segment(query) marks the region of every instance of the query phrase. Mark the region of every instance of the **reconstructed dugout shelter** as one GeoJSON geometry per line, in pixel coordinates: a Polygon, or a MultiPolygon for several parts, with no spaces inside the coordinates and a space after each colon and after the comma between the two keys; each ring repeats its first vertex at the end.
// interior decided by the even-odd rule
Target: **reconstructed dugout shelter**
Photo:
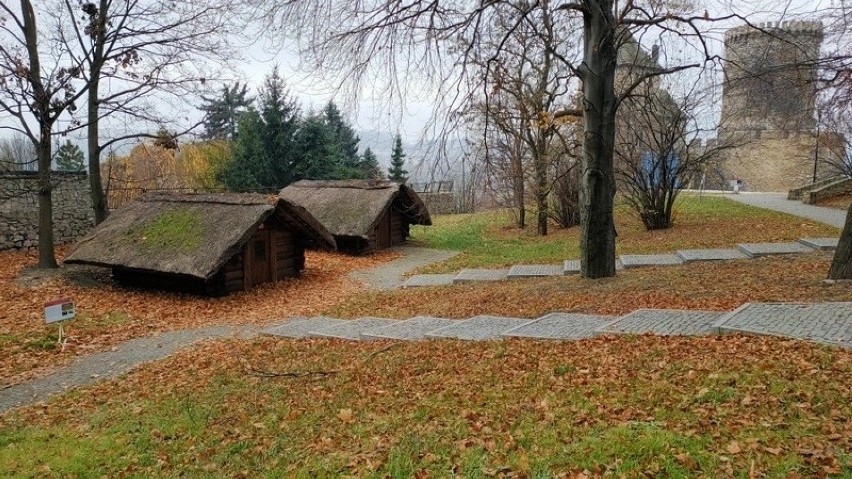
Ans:
{"type": "Polygon", "coordinates": [[[425,205],[416,193],[408,186],[385,180],[355,180],[317,181],[303,180],[286,187],[279,193],[281,198],[304,207],[322,223],[334,236],[338,250],[356,254],[374,251],[403,243],[409,236],[410,224],[431,225],[431,218],[425,205]]]}
{"type": "Polygon", "coordinates": [[[65,262],[111,267],[115,280],[128,285],[211,295],[223,295],[287,277],[298,277],[305,264],[304,248],[308,243],[326,249],[335,249],[335,243],[331,234],[307,210],[284,199],[256,194],[157,194],[148,194],[117,210],[78,243],[65,262]]]}

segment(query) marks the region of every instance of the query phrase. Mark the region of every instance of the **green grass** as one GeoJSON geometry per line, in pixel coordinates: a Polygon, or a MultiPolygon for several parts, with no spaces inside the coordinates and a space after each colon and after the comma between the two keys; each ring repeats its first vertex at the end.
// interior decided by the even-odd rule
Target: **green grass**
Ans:
{"type": "Polygon", "coordinates": [[[127,233],[128,237],[134,244],[151,249],[166,249],[184,252],[193,250],[199,246],[204,235],[203,229],[203,219],[198,211],[192,209],[182,208],[184,209],[167,210],[137,227],[130,229],[127,233]]]}
{"type": "Polygon", "coordinates": [[[0,469],[6,477],[130,476],[135,477],[332,477],[405,478],[426,474],[430,477],[488,477],[513,472],[523,477],[552,477],[585,470],[617,477],[747,477],[752,468],[761,477],[784,477],[793,471],[804,478],[827,472],[834,477],[850,477],[849,437],[842,434],[850,413],[849,352],[764,338],[647,338],[568,343],[513,341],[498,344],[454,342],[353,344],[339,341],[289,341],[266,339],[209,343],[133,373],[126,378],[68,394],[44,408],[35,407],[0,416],[0,469]],[[280,374],[325,370],[326,376],[256,378],[245,365],[280,374]],[[732,443],[742,451],[730,452],[732,443]]]}
{"type": "MultiPolygon", "coordinates": [[[[731,247],[742,242],[781,241],[793,240],[806,236],[839,236],[839,229],[784,214],[749,206],[722,197],[682,195],[675,209],[673,229],[647,232],[627,205],[618,205],[615,210],[617,236],[617,250],[619,254],[662,253],[686,248],[731,247]]],[[[503,267],[515,264],[560,263],[564,260],[579,258],[579,228],[563,229],[551,224],[549,236],[536,237],[534,224],[523,230],[515,228],[512,211],[489,211],[480,213],[436,216],[432,227],[415,226],[411,229],[413,242],[428,247],[460,251],[458,256],[445,262],[425,268],[419,272],[450,272],[469,267],[503,267]]]]}

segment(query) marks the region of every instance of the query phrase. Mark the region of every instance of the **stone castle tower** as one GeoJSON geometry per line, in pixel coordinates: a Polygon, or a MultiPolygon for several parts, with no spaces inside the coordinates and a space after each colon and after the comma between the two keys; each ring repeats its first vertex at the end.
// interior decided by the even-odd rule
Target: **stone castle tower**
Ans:
{"type": "Polygon", "coordinates": [[[814,100],[816,94],[817,62],[823,37],[823,29],[820,22],[802,21],[760,23],[757,29],[746,25],[726,31],[725,42],[726,63],[722,113],[722,125],[726,131],[744,134],[755,138],[784,136],[783,132],[809,132],[815,130],[814,100]]]}
{"type": "Polygon", "coordinates": [[[831,155],[828,143],[835,140],[837,135],[822,133],[818,141],[815,102],[817,90],[817,63],[823,38],[823,27],[819,21],[762,22],[754,27],[746,25],[730,29],[725,36],[725,80],[723,90],[721,123],[719,127],[719,138],[739,146],[727,154],[723,166],[725,176],[729,179],[742,179],[745,189],[756,191],[783,191],[812,182],[816,160],[818,177],[826,176],[831,155]]]}

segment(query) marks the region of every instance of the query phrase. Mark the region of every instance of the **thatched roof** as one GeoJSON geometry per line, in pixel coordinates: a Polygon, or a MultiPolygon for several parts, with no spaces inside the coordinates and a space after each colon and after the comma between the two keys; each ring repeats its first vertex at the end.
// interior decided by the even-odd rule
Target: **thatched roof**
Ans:
{"type": "Polygon", "coordinates": [[[257,228],[272,215],[277,215],[280,220],[321,247],[334,250],[335,243],[331,234],[302,207],[280,198],[256,194],[169,194],[158,193],[147,195],[117,210],[78,243],[64,262],[153,271],[191,276],[207,280],[216,273],[229,259],[239,252],[257,228]]]}
{"type": "Polygon", "coordinates": [[[408,186],[385,180],[359,180],[315,181],[303,180],[284,188],[278,195],[282,198],[304,207],[322,223],[334,236],[343,236],[368,238],[371,230],[376,226],[383,214],[396,199],[395,207],[399,208],[410,224],[431,225],[431,219],[424,203],[414,191],[408,186]]]}

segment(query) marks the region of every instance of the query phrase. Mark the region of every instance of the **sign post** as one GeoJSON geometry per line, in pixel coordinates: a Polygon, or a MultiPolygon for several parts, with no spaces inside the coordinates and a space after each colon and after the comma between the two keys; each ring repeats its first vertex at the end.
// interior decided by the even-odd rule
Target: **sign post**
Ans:
{"type": "Polygon", "coordinates": [[[44,315],[46,324],[58,323],[58,344],[62,345],[63,349],[65,345],[63,341],[64,329],[64,322],[72,319],[76,317],[76,308],[74,302],[69,297],[45,303],[44,308],[44,315]]]}

